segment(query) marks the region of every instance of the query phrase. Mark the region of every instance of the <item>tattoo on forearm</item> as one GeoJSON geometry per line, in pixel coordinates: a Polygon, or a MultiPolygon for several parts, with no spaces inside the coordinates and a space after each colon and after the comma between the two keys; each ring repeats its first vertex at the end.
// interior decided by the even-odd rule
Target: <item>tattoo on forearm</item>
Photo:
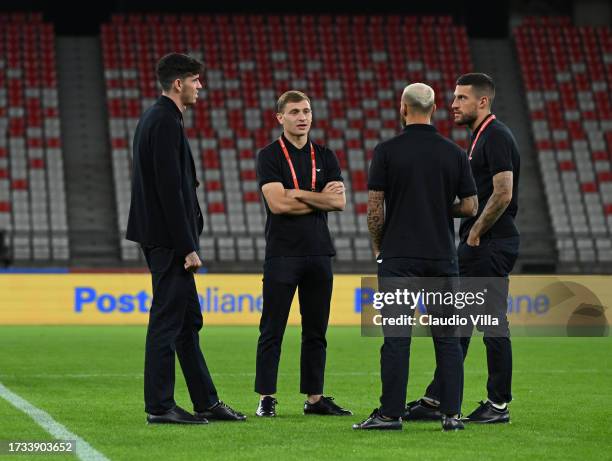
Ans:
{"type": "Polygon", "coordinates": [[[478,205],[476,196],[472,197],[469,197],[462,199],[458,202],[452,205],[451,213],[454,218],[460,218],[465,217],[474,216],[477,212],[478,205]]]}
{"type": "Polygon", "coordinates": [[[499,218],[503,213],[507,207],[507,204],[503,203],[500,199],[492,195],[479,218],[478,217],[477,223],[480,235],[486,233],[499,218]]]}
{"type": "Polygon", "coordinates": [[[513,180],[513,176],[512,172],[504,172],[496,174],[493,178],[494,191],[489,199],[481,215],[473,226],[477,231],[480,236],[487,232],[500,217],[504,212],[508,206],[512,196],[513,180]]]}
{"type": "Polygon", "coordinates": [[[373,249],[376,254],[380,253],[380,248],[383,235],[384,219],[384,191],[369,191],[368,198],[367,222],[373,249]]]}

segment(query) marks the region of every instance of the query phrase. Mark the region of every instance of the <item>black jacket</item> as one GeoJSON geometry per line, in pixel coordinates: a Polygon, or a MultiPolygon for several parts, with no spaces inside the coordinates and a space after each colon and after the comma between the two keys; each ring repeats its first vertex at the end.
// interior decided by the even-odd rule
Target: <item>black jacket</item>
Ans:
{"type": "Polygon", "coordinates": [[[174,102],[169,97],[161,96],[154,105],[143,114],[137,126],[134,137],[133,148],[132,191],[126,238],[144,245],[160,246],[176,250],[176,256],[183,257],[193,251],[199,250],[199,237],[203,228],[203,219],[196,193],[197,182],[195,174],[195,167],[190,147],[184,132],[182,114],[174,102]]]}

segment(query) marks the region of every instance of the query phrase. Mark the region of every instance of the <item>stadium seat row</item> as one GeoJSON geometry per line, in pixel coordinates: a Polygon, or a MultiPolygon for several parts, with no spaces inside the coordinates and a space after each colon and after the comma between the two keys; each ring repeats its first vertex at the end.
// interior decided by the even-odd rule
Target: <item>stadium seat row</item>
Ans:
{"type": "Polygon", "coordinates": [[[0,14],[0,138],[0,229],[4,232],[14,260],[69,260],[69,248],[64,178],[59,119],[55,56],[55,36],[52,26],[43,22],[40,13],[16,13],[12,14],[0,14]]]}
{"type": "MultiPolygon", "coordinates": [[[[466,31],[446,17],[437,20],[394,16],[316,16],[237,16],[163,17],[155,15],[118,15],[102,27],[102,39],[118,211],[118,230],[124,235],[129,201],[130,144],[138,117],[160,92],[155,86],[154,65],[161,55],[176,50],[190,53],[206,62],[204,96],[193,109],[185,113],[185,124],[203,187],[197,191],[206,213],[205,235],[214,236],[216,250],[205,257],[223,261],[240,248],[252,248],[246,254],[258,258],[257,246],[244,243],[262,237],[265,215],[256,180],[255,159],[257,151],[281,134],[274,116],[274,102],[282,92],[294,88],[306,91],[312,99],[314,119],[312,137],[327,144],[338,155],[348,193],[346,210],[341,214],[330,213],[330,227],[336,236],[339,258],[357,260],[366,255],[361,250],[368,245],[365,215],[367,204],[367,169],[375,144],[398,133],[398,101],[402,90],[409,81],[426,80],[436,88],[438,111],[434,120],[438,129],[465,147],[468,132],[454,127],[448,109],[456,76],[471,69],[466,31]],[[401,35],[407,38],[400,43],[393,38],[401,35]],[[227,248],[219,244],[232,241],[227,248]],[[300,35],[292,30],[299,25],[300,35]],[[240,35],[230,32],[240,28],[240,35]]],[[[129,243],[122,243],[123,257],[128,260],[140,257],[129,243]]]]}

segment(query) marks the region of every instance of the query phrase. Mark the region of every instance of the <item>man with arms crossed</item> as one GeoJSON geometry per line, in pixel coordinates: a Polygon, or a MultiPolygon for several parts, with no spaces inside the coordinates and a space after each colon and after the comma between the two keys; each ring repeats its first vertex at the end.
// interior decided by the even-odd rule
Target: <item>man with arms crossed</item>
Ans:
{"type": "Polygon", "coordinates": [[[193,158],[183,127],[183,112],[196,102],[201,84],[199,78],[203,71],[202,63],[186,55],[171,52],[159,60],[156,71],[162,94],[154,105],[142,114],[135,132],[133,146],[133,177],[131,203],[126,238],[141,244],[153,280],[153,297],[146,341],[145,364],[145,409],[148,423],[205,424],[210,420],[242,421],[247,418],[220,401],[200,348],[198,333],[202,326],[202,316],[193,274],[203,265],[198,255],[200,234],[203,228],[203,219],[196,193],[197,181],[193,158]],[[177,406],[174,397],[175,369],[175,352],[178,357],[193,405],[195,416],[177,406]]]}
{"type": "MultiPolygon", "coordinates": [[[[477,209],[476,189],[466,154],[456,145],[439,134],[431,124],[431,118],[436,108],[433,88],[421,83],[415,83],[406,87],[402,96],[400,109],[403,132],[375,148],[369,175],[368,224],[373,248],[378,262],[379,290],[383,284],[398,278],[425,277],[438,277],[446,284],[458,275],[457,261],[454,239],[453,217],[475,216],[477,209]]],[[[384,342],[381,351],[381,375],[382,385],[381,406],[362,422],[352,426],[358,430],[381,429],[402,429],[408,378],[411,337],[408,325],[402,334],[391,334],[383,328],[384,342]]],[[[441,391],[441,411],[444,415],[442,429],[448,431],[464,429],[459,418],[463,380],[463,368],[460,344],[454,328],[432,328],[436,359],[444,379],[441,391]]]]}
{"type": "MultiPolygon", "coordinates": [[[[468,126],[473,133],[468,151],[472,171],[477,185],[479,205],[478,216],[462,220],[460,231],[461,241],[458,250],[461,277],[497,277],[502,282],[501,289],[488,292],[485,312],[499,319],[500,326],[492,328],[483,327],[483,338],[487,353],[488,374],[487,389],[489,398],[481,403],[465,420],[476,423],[506,423],[511,421],[507,404],[511,401],[512,351],[507,317],[508,275],[512,270],[518,256],[520,239],[518,230],[514,222],[518,209],[518,187],[520,168],[520,159],[517,144],[511,131],[490,112],[495,93],[494,81],[487,75],[480,72],[462,75],[457,81],[452,108],[456,124],[468,126]]],[[[441,418],[438,409],[442,377],[437,370],[423,398],[407,404],[405,420],[424,420],[441,418]]],[[[461,339],[464,359],[467,354],[472,328],[461,339]]]]}
{"type": "Polygon", "coordinates": [[[353,413],[338,406],[331,397],[323,396],[326,355],[326,333],[329,316],[333,279],[331,258],[335,253],[327,224],[327,211],[343,211],[346,202],[341,171],[335,154],[327,148],[313,143],[308,136],[313,120],[309,97],[299,91],[288,91],[278,98],[276,118],[283,128],[281,137],[258,152],[257,173],[260,187],[264,196],[267,216],[265,229],[266,241],[266,255],[263,280],[263,306],[257,350],[255,390],[261,396],[256,415],[263,417],[276,417],[276,401],[277,379],[282,341],[292,301],[297,287],[302,321],[300,392],[307,395],[304,414],[337,415],[349,415],[353,413]]]}

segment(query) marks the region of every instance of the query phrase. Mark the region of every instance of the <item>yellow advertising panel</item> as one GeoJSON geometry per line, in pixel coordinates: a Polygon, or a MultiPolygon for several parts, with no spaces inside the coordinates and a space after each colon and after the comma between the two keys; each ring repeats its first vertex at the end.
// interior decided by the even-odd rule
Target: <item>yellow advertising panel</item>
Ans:
{"type": "MultiPolygon", "coordinates": [[[[152,299],[151,276],[147,274],[2,274],[0,278],[0,325],[47,324],[93,324],[97,325],[118,324],[146,324],[152,299]]],[[[195,277],[205,324],[211,325],[258,325],[262,306],[262,278],[260,274],[229,275],[203,274],[195,277]]],[[[361,318],[358,313],[354,313],[355,291],[360,285],[360,276],[336,276],[332,311],[330,321],[335,324],[358,325],[361,318]]],[[[299,310],[296,295],[288,323],[300,324],[299,310]]]]}
{"type": "MultiPolygon", "coordinates": [[[[61,324],[103,325],[108,324],[147,324],[152,297],[150,274],[2,274],[0,278],[0,325],[61,324]]],[[[550,323],[553,307],[565,304],[586,309],[595,306],[604,313],[604,318],[610,319],[609,306],[612,302],[612,276],[515,276],[511,278],[508,313],[511,324],[517,325],[526,324],[550,323]]],[[[262,274],[227,275],[217,274],[196,275],[201,308],[206,325],[258,325],[262,306],[262,274]]],[[[362,288],[362,275],[335,275],[330,325],[359,325],[361,320],[361,304],[369,302],[372,294],[362,288]]],[[[296,295],[288,323],[295,325],[301,323],[296,295]]]]}

